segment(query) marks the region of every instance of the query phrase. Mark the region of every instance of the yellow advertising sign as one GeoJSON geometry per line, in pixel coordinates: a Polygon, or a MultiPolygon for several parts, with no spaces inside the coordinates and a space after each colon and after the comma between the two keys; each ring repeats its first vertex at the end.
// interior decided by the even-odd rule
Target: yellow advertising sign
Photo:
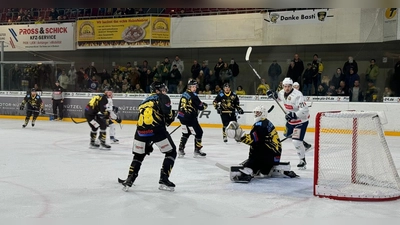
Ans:
{"type": "Polygon", "coordinates": [[[170,45],[170,17],[135,17],[133,18],[114,18],[104,19],[82,20],[77,20],[77,32],[78,48],[123,48],[148,46],[167,47],[170,45]]]}

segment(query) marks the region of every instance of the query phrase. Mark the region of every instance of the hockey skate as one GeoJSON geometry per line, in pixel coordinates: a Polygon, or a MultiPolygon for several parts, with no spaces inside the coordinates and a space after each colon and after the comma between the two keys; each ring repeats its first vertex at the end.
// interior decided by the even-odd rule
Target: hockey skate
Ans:
{"type": "Polygon", "coordinates": [[[32,126],[33,128],[35,126],[35,122],[33,120],[31,124],[32,126]]]}
{"type": "Polygon", "coordinates": [[[226,136],[223,136],[223,140],[225,143],[229,141],[228,140],[226,136]]]}
{"type": "Polygon", "coordinates": [[[100,142],[100,149],[103,150],[110,150],[111,148],[111,146],[103,142],[100,142]]]}
{"type": "Polygon", "coordinates": [[[119,142],[120,141],[113,136],[111,136],[110,139],[110,143],[113,144],[118,144],[119,142]]]}
{"type": "Polygon", "coordinates": [[[96,149],[100,147],[101,146],[93,141],[91,141],[90,144],[89,148],[94,149],[96,149]]]}
{"type": "Polygon", "coordinates": [[[202,153],[201,148],[195,148],[194,152],[194,156],[195,158],[200,157],[205,157],[206,155],[207,154],[203,152],[202,153]]]}
{"type": "Polygon", "coordinates": [[[181,158],[183,158],[185,154],[184,149],[179,149],[178,153],[178,157],[181,158]]]}
{"type": "Polygon", "coordinates": [[[27,125],[28,124],[23,124],[22,126],[24,129],[27,125]]]}
{"type": "Polygon", "coordinates": [[[118,178],[118,182],[121,183],[124,187],[121,189],[126,192],[128,191],[131,186],[132,188],[133,183],[137,177],[138,176],[137,174],[133,174],[129,176],[126,180],[121,180],[123,179],[118,178]]]}
{"type": "Polygon", "coordinates": [[[169,180],[167,176],[163,176],[160,178],[159,185],[160,183],[159,190],[170,191],[174,191],[175,185],[175,184],[170,181],[169,180]]]}
{"type": "Polygon", "coordinates": [[[304,157],[303,160],[302,158],[297,166],[298,169],[301,170],[305,170],[306,168],[307,163],[306,162],[304,157]]]}
{"type": "Polygon", "coordinates": [[[285,173],[283,174],[291,178],[295,178],[300,177],[293,171],[286,171],[282,172],[285,173]]]}

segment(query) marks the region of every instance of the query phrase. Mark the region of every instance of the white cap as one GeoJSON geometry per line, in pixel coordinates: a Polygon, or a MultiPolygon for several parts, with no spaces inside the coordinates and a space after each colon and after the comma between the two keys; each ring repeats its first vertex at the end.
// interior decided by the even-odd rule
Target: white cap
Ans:
{"type": "Polygon", "coordinates": [[[293,85],[293,82],[291,78],[287,77],[283,80],[282,84],[285,85],[293,85]]]}
{"type": "Polygon", "coordinates": [[[294,86],[299,86],[299,83],[298,82],[294,82],[293,85],[294,86]]]}

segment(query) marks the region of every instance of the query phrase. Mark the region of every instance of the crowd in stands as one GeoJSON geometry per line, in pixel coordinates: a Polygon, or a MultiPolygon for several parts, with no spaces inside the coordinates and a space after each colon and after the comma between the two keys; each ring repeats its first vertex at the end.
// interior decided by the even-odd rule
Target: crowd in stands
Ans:
{"type": "MultiPolygon", "coordinates": [[[[158,65],[149,65],[148,61],[144,60],[140,63],[135,62],[133,66],[129,61],[124,65],[115,65],[109,72],[106,68],[98,70],[94,65],[90,65],[86,68],[77,69],[73,66],[66,68],[57,67],[56,77],[53,66],[44,64],[40,65],[28,65],[23,68],[16,65],[5,74],[5,83],[6,90],[28,90],[36,84],[43,90],[50,90],[57,79],[61,86],[68,91],[79,92],[101,92],[110,88],[117,93],[149,93],[151,82],[160,81],[167,85],[169,94],[182,94],[186,89],[186,85],[189,79],[195,79],[198,83],[198,94],[218,94],[223,84],[229,83],[238,95],[246,95],[246,90],[235,82],[240,73],[240,67],[232,57],[227,63],[221,58],[209,66],[207,61],[199,62],[194,60],[189,70],[184,66],[183,62],[177,54],[171,61],[167,56],[158,65]]],[[[255,91],[255,95],[266,95],[267,90],[274,90],[278,91],[282,89],[282,77],[290,77],[299,87],[305,96],[349,96],[350,101],[361,102],[365,101],[370,102],[382,101],[382,97],[392,97],[399,93],[400,73],[400,59],[396,64],[387,86],[381,91],[376,86],[377,80],[382,79],[379,72],[379,67],[374,59],[370,59],[370,66],[361,69],[353,57],[349,56],[347,61],[332,74],[324,70],[322,62],[316,53],[313,58],[304,68],[304,61],[296,53],[287,70],[282,69],[276,59],[271,63],[268,70],[268,75],[264,75],[255,91]],[[360,69],[365,71],[364,84],[358,73],[360,69]],[[286,70],[286,74],[281,73],[286,70]]]]}

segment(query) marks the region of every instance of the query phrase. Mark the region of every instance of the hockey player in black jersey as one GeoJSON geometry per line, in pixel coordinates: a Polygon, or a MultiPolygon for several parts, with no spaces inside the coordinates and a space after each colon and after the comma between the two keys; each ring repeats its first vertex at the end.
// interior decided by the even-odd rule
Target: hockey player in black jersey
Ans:
{"type": "Polygon", "coordinates": [[[27,105],[25,123],[21,126],[24,128],[26,127],[29,121],[31,116],[33,115],[32,121],[31,124],[33,128],[35,126],[35,122],[40,113],[45,114],[44,105],[42,100],[40,96],[36,94],[36,90],[33,88],[30,93],[25,96],[20,106],[20,110],[24,110],[26,103],[27,105]]]}
{"type": "Polygon", "coordinates": [[[112,147],[106,143],[106,129],[110,119],[114,120],[118,119],[112,108],[109,104],[108,98],[112,98],[113,91],[107,91],[103,94],[97,95],[93,97],[85,107],[85,117],[88,123],[91,128],[90,137],[90,148],[96,148],[100,147],[104,149],[109,149],[112,147]],[[100,128],[99,136],[100,144],[95,143],[97,136],[97,130],[100,128]]]}
{"type": "Polygon", "coordinates": [[[166,128],[168,126],[174,121],[174,115],[171,109],[171,102],[169,97],[165,93],[166,86],[160,82],[153,82],[150,87],[151,89],[151,95],[144,99],[138,108],[139,113],[132,151],[134,156],[130,166],[128,176],[126,180],[117,180],[124,186],[123,190],[126,191],[130,188],[138,176],[141,166],[146,154],[150,155],[153,150],[152,144],[156,145],[165,156],[160,173],[159,189],[173,191],[175,186],[169,179],[177,154],[175,145],[171,137],[166,128]]]}
{"type": "Polygon", "coordinates": [[[220,114],[223,126],[222,130],[223,132],[223,142],[228,142],[225,130],[227,125],[232,121],[237,121],[235,110],[237,110],[239,114],[243,114],[244,112],[242,108],[240,106],[239,99],[235,92],[231,92],[231,91],[229,83],[225,83],[223,86],[223,90],[219,93],[217,95],[213,102],[214,108],[216,109],[218,114],[220,114]]]}
{"type": "Polygon", "coordinates": [[[235,167],[231,167],[231,180],[235,182],[242,182],[247,183],[255,176],[279,176],[281,175],[293,178],[298,176],[292,171],[290,171],[290,163],[280,163],[280,159],[282,151],[282,146],[277,132],[274,125],[267,119],[268,111],[262,106],[257,106],[254,110],[254,124],[249,134],[247,134],[242,130],[237,122],[233,121],[229,123],[226,130],[227,136],[245,144],[250,145],[249,155],[243,166],[235,167]]]}
{"type": "Polygon", "coordinates": [[[201,101],[198,96],[196,92],[198,84],[196,80],[189,80],[187,85],[187,89],[182,95],[179,104],[178,109],[178,113],[177,118],[180,120],[182,132],[182,136],[180,142],[178,155],[182,158],[185,154],[184,150],[188,139],[191,134],[195,136],[194,151],[194,157],[200,156],[204,158],[207,154],[201,151],[202,146],[202,141],[203,131],[197,119],[199,110],[204,110],[207,108],[207,104],[201,101]]]}

